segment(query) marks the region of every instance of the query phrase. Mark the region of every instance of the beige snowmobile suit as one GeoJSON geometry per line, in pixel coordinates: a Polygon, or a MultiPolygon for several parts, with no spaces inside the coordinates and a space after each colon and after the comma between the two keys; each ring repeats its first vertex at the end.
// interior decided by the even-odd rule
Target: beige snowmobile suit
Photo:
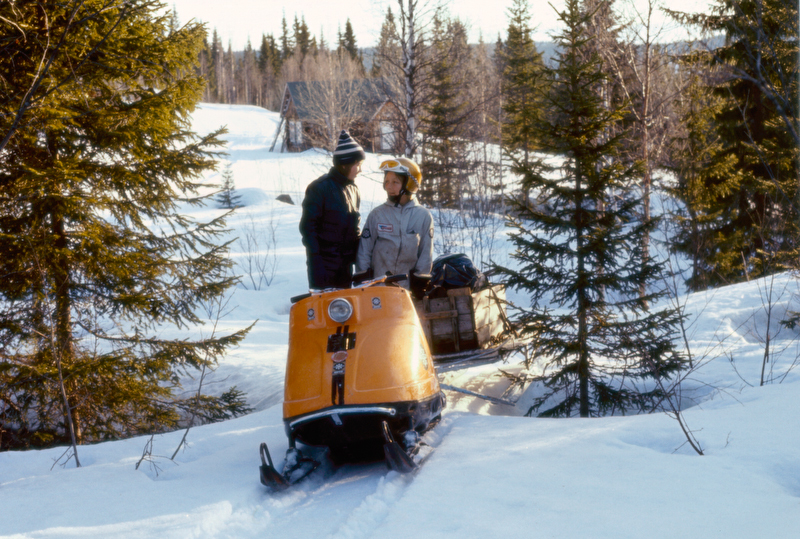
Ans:
{"type": "MultiPolygon", "coordinates": [[[[432,216],[427,209],[417,204],[414,199],[403,206],[396,206],[394,202],[388,201],[371,211],[361,234],[356,261],[356,272],[361,273],[372,267],[376,278],[386,275],[387,271],[393,274],[407,274],[414,270],[419,274],[429,274],[432,266],[433,242],[434,230],[432,216]]],[[[400,284],[408,288],[409,284],[407,280],[400,284]]]]}

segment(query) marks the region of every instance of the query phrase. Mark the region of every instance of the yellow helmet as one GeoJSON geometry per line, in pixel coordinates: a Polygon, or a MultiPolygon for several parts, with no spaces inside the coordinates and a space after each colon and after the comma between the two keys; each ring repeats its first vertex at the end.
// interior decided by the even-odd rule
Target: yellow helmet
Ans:
{"type": "Polygon", "coordinates": [[[379,169],[384,172],[394,172],[409,177],[412,181],[408,182],[405,188],[408,192],[413,193],[417,191],[420,187],[422,178],[421,171],[415,162],[405,157],[401,157],[396,159],[390,159],[382,162],[379,169]]]}

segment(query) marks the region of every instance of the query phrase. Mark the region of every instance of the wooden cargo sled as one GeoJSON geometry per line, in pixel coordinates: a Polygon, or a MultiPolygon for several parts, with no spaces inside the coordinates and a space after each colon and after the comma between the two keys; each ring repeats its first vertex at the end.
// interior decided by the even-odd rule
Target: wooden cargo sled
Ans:
{"type": "Polygon", "coordinates": [[[446,296],[432,297],[425,297],[415,303],[419,318],[439,372],[498,361],[500,348],[510,329],[505,310],[505,286],[500,284],[494,284],[475,291],[468,287],[446,290],[446,296]]]}

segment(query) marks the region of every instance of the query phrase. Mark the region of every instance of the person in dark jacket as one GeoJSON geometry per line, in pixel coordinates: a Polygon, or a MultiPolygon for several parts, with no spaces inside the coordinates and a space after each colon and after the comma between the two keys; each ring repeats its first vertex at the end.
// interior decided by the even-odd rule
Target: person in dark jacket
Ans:
{"type": "Polygon", "coordinates": [[[340,134],[333,158],[333,166],[328,173],[313,181],[307,188],[302,205],[303,211],[299,227],[306,250],[309,289],[346,288],[350,286],[357,252],[360,230],[360,192],[354,181],[366,156],[364,150],[344,129],[340,134]]]}

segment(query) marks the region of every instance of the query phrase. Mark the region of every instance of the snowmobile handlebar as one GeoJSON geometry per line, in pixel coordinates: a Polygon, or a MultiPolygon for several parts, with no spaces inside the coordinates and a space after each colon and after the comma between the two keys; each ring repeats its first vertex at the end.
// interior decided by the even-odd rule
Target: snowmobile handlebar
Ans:
{"type": "MultiPolygon", "coordinates": [[[[396,274],[383,277],[362,283],[362,286],[373,286],[379,284],[388,284],[400,282],[408,279],[408,274],[396,274]]],[[[292,304],[296,303],[311,296],[313,292],[306,293],[291,297],[290,300],[292,304]]],[[[316,292],[323,292],[321,291],[313,291],[316,292]]]]}

